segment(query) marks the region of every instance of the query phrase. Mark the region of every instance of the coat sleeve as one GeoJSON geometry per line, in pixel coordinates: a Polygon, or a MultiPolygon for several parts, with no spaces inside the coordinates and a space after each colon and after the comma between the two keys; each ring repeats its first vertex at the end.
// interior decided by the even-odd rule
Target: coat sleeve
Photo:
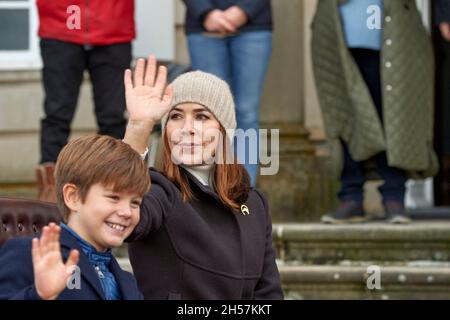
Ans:
{"type": "Polygon", "coordinates": [[[138,224],[130,236],[126,240],[126,242],[130,242],[140,240],[146,238],[150,232],[158,230],[169,216],[173,206],[175,196],[179,192],[175,185],[160,173],[151,169],[150,173],[151,183],[150,191],[144,196],[140,209],[140,219],[138,224]]]}
{"type": "Polygon", "coordinates": [[[236,5],[242,9],[247,15],[249,19],[251,19],[261,12],[261,11],[266,9],[268,5],[270,10],[270,1],[264,0],[257,0],[259,1],[251,0],[238,0],[237,2],[236,0],[236,5]]]}
{"type": "Polygon", "coordinates": [[[34,285],[34,278],[31,254],[31,238],[15,238],[6,242],[0,251],[0,300],[41,300],[34,285]]]}
{"type": "Polygon", "coordinates": [[[435,8],[436,24],[438,25],[443,22],[450,22],[450,1],[446,0],[435,0],[435,8]]]}
{"type": "Polygon", "coordinates": [[[266,235],[265,254],[262,274],[255,288],[254,298],[258,300],[269,299],[283,299],[283,294],[279,272],[276,263],[276,254],[272,242],[272,223],[268,208],[268,205],[265,196],[260,191],[256,191],[262,200],[265,208],[266,222],[266,235]]]}
{"type": "Polygon", "coordinates": [[[216,8],[210,0],[183,0],[187,8],[192,15],[195,19],[201,21],[202,23],[204,19],[207,13],[208,13],[216,8]]]}

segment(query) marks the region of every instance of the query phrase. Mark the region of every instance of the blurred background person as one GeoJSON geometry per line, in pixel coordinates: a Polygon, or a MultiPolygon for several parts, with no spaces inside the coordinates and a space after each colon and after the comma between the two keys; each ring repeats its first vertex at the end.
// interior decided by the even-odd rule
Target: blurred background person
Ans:
{"type": "MultiPolygon", "coordinates": [[[[272,13],[270,0],[183,0],[187,9],[185,30],[187,35],[189,52],[193,70],[199,70],[214,74],[227,82],[232,89],[236,105],[237,128],[245,130],[251,129],[259,130],[259,108],[265,78],[272,50],[272,13]]],[[[259,143],[254,143],[244,148],[247,150],[236,150],[238,159],[241,163],[245,162],[245,166],[251,177],[251,184],[255,186],[257,177],[258,165],[248,160],[253,158],[259,160],[259,143]]],[[[259,139],[258,130],[255,136],[259,139]]]]}
{"type": "Polygon", "coordinates": [[[384,182],[379,188],[382,197],[386,218],[393,223],[409,223],[405,212],[404,203],[407,177],[428,177],[436,174],[438,166],[433,144],[434,90],[434,63],[432,45],[414,0],[343,0],[333,1],[319,0],[313,24],[312,50],[315,78],[327,133],[329,140],[340,141],[343,163],[340,179],[341,188],[338,194],[340,207],[321,218],[326,223],[360,222],[366,219],[363,207],[363,186],[367,179],[366,165],[368,160],[375,164],[375,170],[384,182]]]}
{"type": "Polygon", "coordinates": [[[98,133],[118,138],[124,137],[126,122],[124,115],[125,103],[123,73],[131,64],[131,42],[135,37],[134,0],[111,0],[107,1],[95,0],[88,1],[75,0],[64,6],[60,1],[46,0],[38,0],[40,49],[43,63],[42,78],[45,93],[44,108],[45,115],[41,122],[40,152],[41,156],[36,172],[38,187],[38,199],[46,201],[55,201],[53,174],[57,156],[68,140],[71,130],[71,125],[75,112],[84,70],[88,70],[93,89],[98,133]]]}

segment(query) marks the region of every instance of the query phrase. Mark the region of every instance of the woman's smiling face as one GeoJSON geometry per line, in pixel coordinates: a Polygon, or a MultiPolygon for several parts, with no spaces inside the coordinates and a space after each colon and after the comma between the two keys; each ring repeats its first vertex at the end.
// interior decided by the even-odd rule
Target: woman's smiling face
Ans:
{"type": "Polygon", "coordinates": [[[184,165],[189,166],[201,165],[206,163],[210,163],[213,159],[219,143],[223,138],[220,129],[220,124],[212,113],[208,109],[201,105],[194,103],[185,103],[177,106],[170,111],[166,127],[166,131],[167,139],[172,156],[172,160],[184,165]]]}

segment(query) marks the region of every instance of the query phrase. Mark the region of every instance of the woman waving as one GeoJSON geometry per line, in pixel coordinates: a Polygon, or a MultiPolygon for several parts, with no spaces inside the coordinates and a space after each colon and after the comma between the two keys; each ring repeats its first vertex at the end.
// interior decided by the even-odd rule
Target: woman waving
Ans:
{"type": "Polygon", "coordinates": [[[230,139],[236,126],[233,98],[228,85],[217,77],[203,72],[191,72],[178,77],[171,86],[166,87],[167,70],[162,66],[157,70],[155,57],[150,57],[146,67],[144,59],[139,60],[133,78],[130,69],[125,72],[126,95],[129,121],[124,140],[140,153],[144,153],[154,124],[162,120],[164,165],[161,173],[150,168],[152,187],[142,201],[140,222],[129,239],[129,256],[139,286],[146,299],[282,299],[283,295],[272,242],[272,227],[267,203],[264,196],[250,186],[250,179],[244,167],[234,161],[230,139]]]}

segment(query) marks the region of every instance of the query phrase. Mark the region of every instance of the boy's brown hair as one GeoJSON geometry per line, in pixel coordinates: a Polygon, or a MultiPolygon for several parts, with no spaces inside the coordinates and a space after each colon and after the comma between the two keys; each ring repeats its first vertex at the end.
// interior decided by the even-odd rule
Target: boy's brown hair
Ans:
{"type": "Polygon", "coordinates": [[[125,192],[142,196],[150,189],[150,179],[146,162],[141,159],[140,155],[127,144],[120,140],[108,136],[96,135],[91,135],[78,138],[68,143],[59,154],[56,165],[55,172],[57,205],[61,213],[63,220],[67,222],[70,212],[64,201],[63,188],[65,184],[72,183],[78,187],[81,201],[84,202],[91,186],[98,183],[104,186],[113,188],[114,192],[125,192]]]}

